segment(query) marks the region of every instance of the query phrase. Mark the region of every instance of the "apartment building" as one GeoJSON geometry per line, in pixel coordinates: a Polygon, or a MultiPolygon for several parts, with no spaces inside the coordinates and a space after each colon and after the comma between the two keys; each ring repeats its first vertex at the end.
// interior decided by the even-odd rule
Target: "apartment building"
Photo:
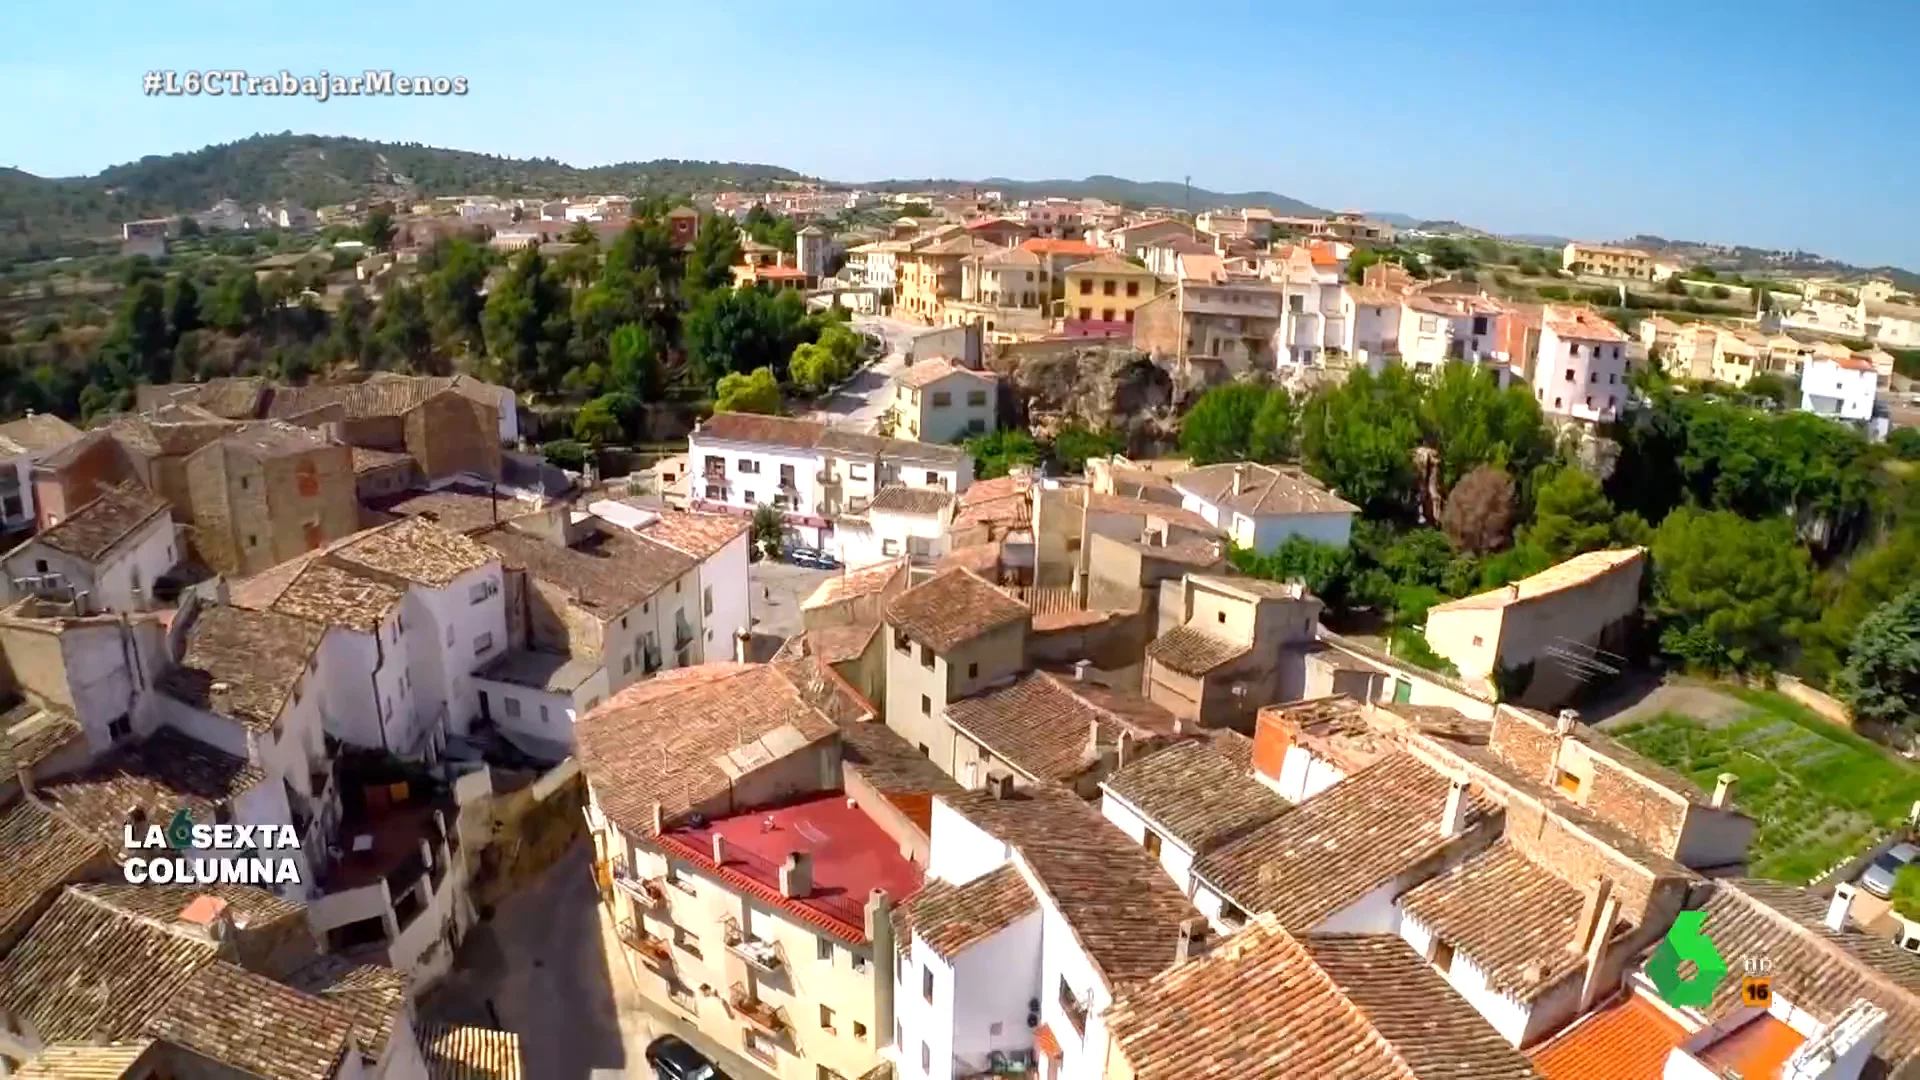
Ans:
{"type": "Polygon", "coordinates": [[[935,358],[915,363],[895,378],[892,411],[894,433],[908,440],[948,445],[961,439],[989,433],[997,427],[998,381],[993,373],[962,367],[945,358],[935,358]]]}
{"type": "Polygon", "coordinates": [[[1170,478],[1184,508],[1227,535],[1236,544],[1264,554],[1277,550],[1288,538],[1298,535],[1319,543],[1346,547],[1354,517],[1360,510],[1299,469],[1251,463],[1222,463],[1179,472],[1170,478]]]}
{"type": "Polygon", "coordinates": [[[1040,281],[1046,285],[1045,311],[1051,315],[1059,315],[1061,308],[1060,302],[1066,297],[1066,272],[1070,267],[1093,260],[1106,250],[1082,239],[1048,238],[1043,235],[1022,242],[1020,248],[1041,258],[1040,281]]]}
{"type": "Polygon", "coordinates": [[[1342,288],[1340,294],[1341,320],[1346,336],[1339,346],[1348,356],[1356,358],[1363,354],[1370,359],[1399,353],[1399,334],[1404,317],[1403,306],[1405,295],[1397,289],[1349,285],[1342,288]]]}
{"type": "Polygon", "coordinates": [[[582,719],[579,732],[601,895],[619,945],[610,962],[625,968],[647,999],[785,1080],[866,1076],[879,1062],[892,1033],[893,907],[920,890],[922,869],[900,854],[899,834],[912,825],[886,799],[854,797],[843,781],[841,730],[776,666],[726,663],[669,672],[624,691],[582,719]]]}
{"type": "Polygon", "coordinates": [[[1206,282],[1185,280],[1133,310],[1135,347],[1228,376],[1275,368],[1277,338],[1286,304],[1283,290],[1271,283],[1249,280],[1206,282]]]}
{"type": "Polygon", "coordinates": [[[1130,334],[1135,312],[1160,291],[1153,272],[1110,252],[1070,266],[1063,272],[1063,332],[1074,337],[1124,337],[1130,334]]]}
{"type": "Polygon", "coordinates": [[[1011,677],[1028,666],[1026,650],[1033,615],[1027,607],[969,570],[952,568],[895,596],[884,607],[883,629],[887,646],[884,715],[887,725],[946,772],[964,781],[964,768],[956,734],[947,717],[949,704],[1011,677]]]}
{"type": "Polygon", "coordinates": [[[30,527],[38,521],[33,492],[33,474],[36,464],[82,438],[82,433],[66,421],[56,416],[29,412],[26,416],[0,425],[0,532],[30,527]]]}
{"type": "Polygon", "coordinates": [[[1160,584],[1158,635],[1145,647],[1144,696],[1190,725],[1212,728],[1248,726],[1260,702],[1295,700],[1305,691],[1303,652],[1312,644],[1323,604],[1298,584],[1190,572],[1160,584]]]}
{"type": "Polygon", "coordinates": [[[899,956],[893,970],[894,1066],[901,1077],[953,1080],[999,1067],[1060,1080],[1092,1080],[1107,1074],[1108,1011],[1118,997],[1204,944],[1204,923],[1180,891],[1156,872],[1153,861],[1079,797],[1055,785],[1020,787],[1002,781],[987,789],[933,800],[927,886],[897,912],[899,956]]]}
{"type": "Polygon", "coordinates": [[[1505,379],[1507,365],[1499,350],[1502,317],[1507,313],[1501,304],[1480,295],[1417,291],[1406,298],[1401,308],[1401,323],[1397,333],[1398,350],[1404,363],[1415,372],[1431,374],[1447,363],[1460,362],[1488,367],[1505,379]]]}
{"type": "Polygon", "coordinates": [[[1851,338],[1866,337],[1868,332],[1867,304],[1856,294],[1844,289],[1814,289],[1793,309],[1782,314],[1780,321],[1782,327],[1851,338]]]}
{"type": "Polygon", "coordinates": [[[1571,273],[1622,278],[1651,282],[1664,281],[1675,272],[1675,268],[1659,262],[1651,253],[1640,249],[1606,245],[1569,242],[1563,250],[1563,269],[1571,273]]]}
{"type": "Polygon", "coordinates": [[[1304,245],[1285,245],[1259,259],[1260,275],[1280,286],[1284,294],[1284,306],[1278,336],[1277,352],[1281,363],[1308,367],[1319,366],[1329,351],[1349,348],[1348,309],[1345,292],[1346,265],[1339,246],[1323,242],[1304,245]]]}
{"type": "Polygon", "coordinates": [[[910,249],[896,254],[897,268],[896,312],[930,325],[939,323],[946,301],[963,299],[963,266],[967,260],[985,256],[1004,246],[977,235],[964,233],[944,238],[916,240],[910,249]]]}
{"type": "Polygon", "coordinates": [[[1800,381],[1801,397],[1800,408],[1804,411],[1833,418],[1865,423],[1873,416],[1879,380],[1871,362],[1849,355],[1843,357],[1814,355],[1805,362],[1800,381]]]}
{"type": "Polygon", "coordinates": [[[1626,335],[1607,319],[1588,308],[1547,305],[1543,312],[1543,325],[1531,379],[1540,408],[1549,415],[1594,423],[1617,420],[1630,395],[1631,360],[1626,356],[1626,335]]]}
{"type": "Polygon", "coordinates": [[[1538,707],[1556,707],[1586,687],[1594,676],[1593,659],[1604,654],[1621,654],[1627,647],[1631,620],[1639,613],[1646,552],[1641,547],[1588,552],[1506,586],[1434,606],[1429,610],[1425,633],[1429,646],[1456,665],[1462,678],[1493,693],[1497,684],[1500,700],[1519,701],[1538,707]]]}
{"type": "Polygon", "coordinates": [[[829,551],[838,550],[832,520],[843,512],[862,510],[881,488],[895,484],[963,493],[972,481],[972,458],[962,448],[862,434],[806,420],[722,412],[700,423],[688,437],[693,509],[746,515],[763,503],[783,513],[790,535],[801,543],[829,551]]]}
{"type": "Polygon", "coordinates": [[[951,493],[941,490],[894,485],[880,489],[861,512],[844,514],[836,521],[842,563],[852,571],[905,557],[914,565],[927,566],[950,550],[952,524],[957,501],[951,493]]]}
{"type": "Polygon", "coordinates": [[[182,558],[169,504],[131,483],[106,491],[0,557],[6,575],[5,594],[9,601],[32,595],[73,602],[82,613],[146,611],[155,607],[154,586],[182,558]]]}

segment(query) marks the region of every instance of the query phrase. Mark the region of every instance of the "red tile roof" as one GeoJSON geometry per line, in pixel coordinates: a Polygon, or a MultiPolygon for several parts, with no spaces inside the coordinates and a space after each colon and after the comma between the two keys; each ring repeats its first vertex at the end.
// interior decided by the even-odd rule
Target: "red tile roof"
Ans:
{"type": "Polygon", "coordinates": [[[1081,240],[1063,239],[1031,238],[1022,242],[1021,248],[1035,254],[1044,255],[1054,254],[1092,257],[1104,250],[1093,244],[1081,240]]]}
{"type": "Polygon", "coordinates": [[[1638,994],[1631,994],[1594,1013],[1550,1041],[1528,1052],[1537,1070],[1548,1080],[1661,1080],[1669,1053],[1688,1036],[1685,1027],[1652,1001],[1638,994]]]}

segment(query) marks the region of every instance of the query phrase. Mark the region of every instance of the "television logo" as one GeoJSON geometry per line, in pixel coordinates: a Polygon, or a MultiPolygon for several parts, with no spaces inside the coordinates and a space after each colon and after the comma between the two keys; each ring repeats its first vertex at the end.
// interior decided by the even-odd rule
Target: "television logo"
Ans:
{"type": "Polygon", "coordinates": [[[1727,965],[1709,938],[1704,933],[1705,911],[1693,910],[1679,913],[1667,935],[1648,962],[1645,970],[1660,995],[1668,1004],[1677,1008],[1705,1008],[1711,1005],[1716,991],[1728,972],[1727,965]],[[1691,977],[1683,976],[1680,970],[1681,961],[1691,961],[1695,969],[1691,977]]]}
{"type": "Polygon", "coordinates": [[[130,824],[123,827],[123,846],[131,854],[122,861],[124,880],[130,884],[243,884],[273,886],[300,883],[299,861],[291,856],[267,857],[261,853],[266,850],[300,850],[298,832],[290,825],[197,824],[186,809],[179,809],[164,828],[149,824],[143,831],[130,824]]]}
{"type": "Polygon", "coordinates": [[[1743,1006],[1763,1009],[1771,1006],[1770,967],[1767,960],[1750,958],[1745,961],[1745,968],[1741,988],[1741,1002],[1743,1006]]]}

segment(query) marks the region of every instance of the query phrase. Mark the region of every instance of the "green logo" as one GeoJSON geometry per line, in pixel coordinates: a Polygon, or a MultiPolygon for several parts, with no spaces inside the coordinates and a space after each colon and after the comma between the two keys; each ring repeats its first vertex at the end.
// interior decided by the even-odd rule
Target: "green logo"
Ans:
{"type": "Polygon", "coordinates": [[[1703,910],[1679,912],[1668,934],[1648,961],[1645,970],[1663,999],[1676,1008],[1705,1008],[1711,1004],[1715,991],[1728,972],[1727,965],[1711,941],[1703,932],[1706,914],[1703,910]],[[1680,971],[1681,961],[1691,961],[1697,968],[1692,978],[1684,978],[1680,971]]]}
{"type": "Polygon", "coordinates": [[[193,819],[187,809],[183,808],[177,810],[170,820],[165,831],[167,843],[176,850],[186,850],[191,846],[192,838],[193,819]]]}

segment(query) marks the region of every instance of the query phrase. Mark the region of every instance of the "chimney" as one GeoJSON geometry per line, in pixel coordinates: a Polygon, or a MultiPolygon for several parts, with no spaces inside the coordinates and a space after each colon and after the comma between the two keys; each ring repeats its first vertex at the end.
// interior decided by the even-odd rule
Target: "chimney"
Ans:
{"type": "Polygon", "coordinates": [[[1097,761],[1100,755],[1101,729],[1098,717],[1089,719],[1088,735],[1086,755],[1089,760],[1097,761]]]}
{"type": "Polygon", "coordinates": [[[1597,920],[1611,895],[1613,886],[1611,879],[1599,876],[1585,892],[1581,910],[1575,926],[1575,935],[1572,944],[1573,951],[1584,954],[1590,945],[1597,925],[1597,920]]]}
{"type": "Polygon", "coordinates": [[[1119,735],[1117,742],[1116,763],[1116,769],[1126,767],[1132,758],[1134,737],[1130,731],[1122,730],[1119,735]]]}
{"type": "Polygon", "coordinates": [[[1247,469],[1244,464],[1233,467],[1231,495],[1236,496],[1241,495],[1245,484],[1247,469]]]}
{"type": "Polygon", "coordinates": [[[1584,1013],[1590,1010],[1604,985],[1601,977],[1601,967],[1606,956],[1611,929],[1617,920],[1620,904],[1619,897],[1609,893],[1599,905],[1599,913],[1594,922],[1594,929],[1586,956],[1586,968],[1578,1012],[1584,1013]]]}
{"type": "Polygon", "coordinates": [[[1440,821],[1440,830],[1443,837],[1456,837],[1464,830],[1466,816],[1469,804],[1467,798],[1467,780],[1463,777],[1455,777],[1451,781],[1440,821]]]}
{"type": "Polygon", "coordinates": [[[1175,963],[1179,964],[1197,956],[1205,947],[1206,942],[1207,924],[1203,918],[1191,917],[1182,920],[1178,927],[1176,944],[1175,963]]]}
{"type": "Polygon", "coordinates": [[[1726,807],[1729,799],[1731,790],[1738,779],[1737,775],[1730,772],[1723,772],[1716,777],[1716,784],[1711,801],[1711,807],[1721,809],[1726,807]]]}
{"type": "Polygon", "coordinates": [[[751,638],[750,632],[743,628],[736,630],[734,637],[734,659],[736,663],[747,663],[751,638]]]}
{"type": "Polygon", "coordinates": [[[651,819],[653,835],[657,836],[664,833],[664,814],[662,804],[656,800],[651,807],[651,819]]]}
{"type": "Polygon", "coordinates": [[[1577,711],[1572,709],[1561,709],[1556,718],[1556,734],[1563,736],[1571,735],[1579,721],[1579,715],[1577,711]]]}
{"type": "Polygon", "coordinates": [[[716,832],[711,838],[711,852],[715,866],[724,865],[726,861],[726,845],[724,836],[716,832]]]}
{"type": "Polygon", "coordinates": [[[790,852],[780,870],[779,875],[780,890],[783,896],[790,898],[805,898],[811,895],[812,890],[810,853],[801,851],[790,852]]]}
{"type": "Polygon", "coordinates": [[[996,800],[1004,801],[1011,799],[1014,791],[1014,782],[1011,773],[993,773],[988,776],[988,787],[996,800]]]}
{"type": "Polygon", "coordinates": [[[1827,929],[1839,934],[1845,930],[1850,909],[1855,893],[1855,887],[1849,883],[1841,883],[1836,887],[1827,909],[1823,922],[1827,929]]]}
{"type": "Polygon", "coordinates": [[[1083,659],[1073,662],[1074,680],[1077,682],[1083,682],[1087,681],[1086,674],[1088,670],[1092,665],[1090,660],[1083,659]]]}
{"type": "MultiPolygon", "coordinates": [[[[864,928],[874,961],[891,965],[897,947],[895,940],[890,896],[885,890],[876,888],[871,891],[864,907],[864,928]]],[[[890,1017],[894,1015],[893,991],[896,980],[892,978],[876,978],[872,980],[874,991],[874,1032],[886,1032],[890,1017]]]]}

